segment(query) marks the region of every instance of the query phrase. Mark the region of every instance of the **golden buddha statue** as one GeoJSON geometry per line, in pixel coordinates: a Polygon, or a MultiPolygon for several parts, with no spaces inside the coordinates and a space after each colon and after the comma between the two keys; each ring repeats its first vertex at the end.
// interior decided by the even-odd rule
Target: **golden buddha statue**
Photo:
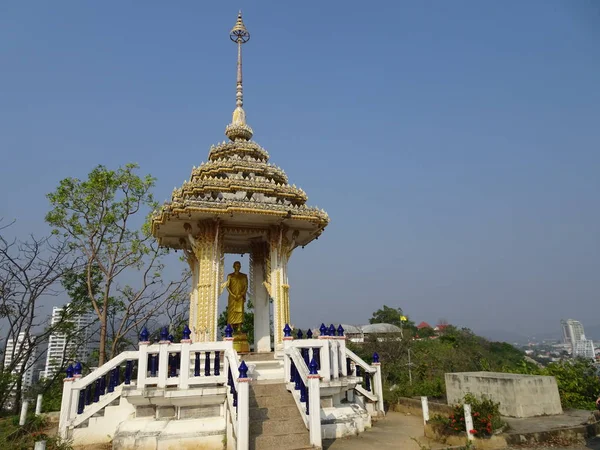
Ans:
{"type": "Polygon", "coordinates": [[[248,288],[248,279],[246,274],[240,272],[241,266],[241,262],[237,261],[232,265],[235,272],[228,274],[226,282],[222,284],[221,291],[226,287],[229,294],[228,299],[227,322],[233,327],[236,332],[240,332],[244,317],[244,304],[248,288]]]}

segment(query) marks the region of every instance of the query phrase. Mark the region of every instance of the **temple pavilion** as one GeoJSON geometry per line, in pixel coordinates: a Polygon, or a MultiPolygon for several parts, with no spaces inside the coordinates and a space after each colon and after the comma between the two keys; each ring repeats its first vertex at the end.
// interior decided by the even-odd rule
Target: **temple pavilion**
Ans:
{"type": "Polygon", "coordinates": [[[242,46],[251,38],[239,13],[237,21],[230,34],[230,39],[237,44],[237,68],[236,103],[231,122],[224,130],[228,140],[210,147],[207,161],[192,169],[190,180],[173,191],[171,201],[166,202],[152,218],[152,232],[160,246],[184,250],[192,272],[189,324],[194,342],[217,341],[218,300],[225,273],[224,254],[249,254],[250,287],[248,292],[253,301],[254,315],[255,352],[270,352],[273,344],[277,353],[282,350],[284,324],[290,323],[289,290],[287,267],[289,258],[296,247],[307,245],[320,235],[330,220],[325,211],[307,205],[307,195],[303,190],[289,183],[287,175],[280,167],[269,163],[269,153],[253,140],[253,129],[248,125],[243,107],[242,46]],[[270,301],[273,301],[273,334],[275,342],[271,343],[270,314],[270,301]]]}

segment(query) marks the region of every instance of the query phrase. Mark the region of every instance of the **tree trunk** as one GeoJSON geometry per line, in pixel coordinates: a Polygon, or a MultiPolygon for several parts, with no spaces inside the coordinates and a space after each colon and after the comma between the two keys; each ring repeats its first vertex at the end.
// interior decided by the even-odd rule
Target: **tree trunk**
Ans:
{"type": "Polygon", "coordinates": [[[14,392],[15,390],[15,397],[14,404],[12,410],[13,414],[15,415],[19,415],[20,413],[22,397],[22,380],[23,374],[21,373],[18,378],[15,387],[14,392]]]}
{"type": "Polygon", "coordinates": [[[107,310],[106,305],[103,310],[102,315],[100,322],[99,350],[99,356],[98,367],[101,367],[105,363],[106,357],[106,349],[107,327],[107,310]]]}

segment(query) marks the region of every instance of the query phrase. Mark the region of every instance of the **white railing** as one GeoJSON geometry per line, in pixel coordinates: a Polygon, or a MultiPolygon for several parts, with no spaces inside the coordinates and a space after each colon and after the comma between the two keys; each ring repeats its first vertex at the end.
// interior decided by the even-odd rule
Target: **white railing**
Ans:
{"type": "Polygon", "coordinates": [[[227,384],[228,388],[226,405],[227,403],[228,416],[231,420],[233,435],[236,441],[236,450],[247,450],[249,446],[249,386],[250,378],[248,378],[247,373],[241,373],[237,352],[232,349],[225,351],[225,372],[227,375],[227,384]]]}
{"type": "MultiPolygon", "coordinates": [[[[350,379],[357,379],[355,391],[364,397],[370,402],[374,403],[378,412],[384,414],[383,394],[380,365],[377,360],[372,364],[368,364],[346,346],[345,336],[321,336],[317,339],[294,339],[289,336],[285,342],[286,348],[297,348],[306,366],[314,359],[317,366],[317,371],[322,381],[322,386],[325,387],[341,378],[350,379]]],[[[290,378],[291,358],[286,358],[284,364],[286,380],[290,378]]]]}
{"type": "MultiPolygon", "coordinates": [[[[285,373],[286,381],[288,388],[291,392],[305,424],[309,431],[310,441],[311,445],[318,448],[322,448],[322,437],[320,408],[320,380],[321,376],[316,372],[316,366],[311,370],[299,348],[293,345],[291,340],[285,340],[284,345],[285,373]]],[[[326,345],[318,348],[326,348],[326,345]]]]}
{"type": "Polygon", "coordinates": [[[138,351],[123,352],[105,364],[84,377],[76,373],[64,380],[59,426],[59,432],[62,438],[68,438],[69,430],[78,426],[95,414],[119,398],[125,385],[133,385],[138,390],[150,386],[159,388],[174,387],[185,389],[207,385],[227,385],[229,368],[233,374],[238,405],[235,416],[236,426],[236,436],[242,436],[248,428],[248,386],[241,387],[238,370],[238,358],[231,341],[203,343],[193,343],[185,340],[180,343],[164,341],[152,345],[147,342],[140,342],[138,351]],[[133,378],[135,365],[137,369],[137,377],[133,378]]]}

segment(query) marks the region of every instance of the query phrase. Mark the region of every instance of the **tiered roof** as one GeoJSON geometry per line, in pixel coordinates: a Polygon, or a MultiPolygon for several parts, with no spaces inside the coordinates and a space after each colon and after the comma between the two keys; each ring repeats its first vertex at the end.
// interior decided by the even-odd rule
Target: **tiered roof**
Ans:
{"type": "Polygon", "coordinates": [[[179,239],[170,231],[160,231],[162,226],[177,218],[181,215],[190,219],[220,216],[226,218],[238,215],[236,225],[245,221],[240,219],[239,214],[252,215],[245,223],[252,225],[265,225],[279,223],[283,220],[293,228],[305,229],[302,245],[317,237],[329,222],[329,217],[324,210],[307,206],[307,195],[302,189],[289,184],[287,175],[280,167],[270,164],[268,152],[252,140],[253,131],[247,123],[243,106],[241,59],[241,45],[249,40],[249,35],[243,23],[241,13],[229,37],[238,44],[238,64],[236,104],[231,123],[226,128],[225,133],[229,140],[210,147],[208,161],[193,169],[190,179],[179,188],[175,188],[170,202],[166,202],[154,216],[152,222],[152,231],[162,245],[178,248],[179,239]],[[256,215],[263,216],[263,220],[257,220],[256,215]],[[273,217],[268,220],[265,216],[273,217]]]}

